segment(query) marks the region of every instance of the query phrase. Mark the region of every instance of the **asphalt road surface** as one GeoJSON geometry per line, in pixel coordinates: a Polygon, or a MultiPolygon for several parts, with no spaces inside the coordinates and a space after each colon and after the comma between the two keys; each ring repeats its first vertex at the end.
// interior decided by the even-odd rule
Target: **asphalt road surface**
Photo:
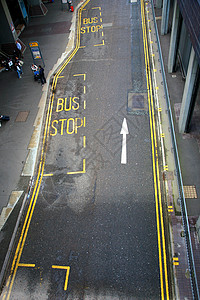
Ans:
{"type": "Polygon", "coordinates": [[[149,68],[143,0],[130,3],[131,1],[90,0],[85,2],[78,14],[76,48],[54,77],[46,108],[46,114],[44,120],[44,130],[41,142],[41,153],[35,178],[35,184],[19,238],[15,254],[12,260],[7,285],[2,295],[2,299],[50,299],[54,300],[67,299],[92,299],[169,299],[165,238],[161,205],[161,193],[159,183],[159,174],[156,151],[157,150],[149,68]]]}

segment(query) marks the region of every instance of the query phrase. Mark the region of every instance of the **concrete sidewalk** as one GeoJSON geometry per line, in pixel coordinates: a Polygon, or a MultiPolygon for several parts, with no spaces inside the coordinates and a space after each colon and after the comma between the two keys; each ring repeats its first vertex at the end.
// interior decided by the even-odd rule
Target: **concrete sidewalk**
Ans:
{"type": "MultiPolygon", "coordinates": [[[[199,199],[200,191],[200,89],[199,91],[192,118],[190,132],[188,133],[180,134],[178,128],[178,123],[185,81],[184,81],[179,68],[172,74],[168,74],[168,57],[170,42],[170,33],[163,36],[160,34],[162,10],[160,9],[155,9],[155,13],[157,18],[157,23],[165,71],[169,94],[174,124],[179,157],[183,182],[184,192],[187,208],[192,246],[196,271],[198,286],[200,290],[200,242],[197,233],[196,223],[200,215],[200,203],[199,199]]],[[[183,226],[182,217],[176,213],[171,215],[171,222],[173,229],[174,241],[173,239],[174,252],[183,258],[178,261],[180,262],[179,267],[175,270],[176,276],[179,282],[179,290],[182,295],[187,295],[188,289],[187,281],[184,280],[189,277],[188,276],[186,253],[183,253],[183,247],[179,246],[183,244],[183,226]],[[185,261],[183,260],[185,254],[185,261]]],[[[173,151],[169,147],[169,151],[173,151]]]]}
{"type": "MultiPolygon", "coordinates": [[[[176,72],[172,74],[168,74],[168,57],[170,42],[170,33],[161,37],[160,31],[161,25],[161,19],[159,18],[162,14],[161,9],[156,9],[157,23],[160,36],[160,40],[164,64],[167,83],[169,92],[174,123],[179,156],[183,182],[188,215],[189,220],[191,240],[193,249],[194,259],[197,276],[198,286],[200,291],[200,241],[197,235],[197,229],[196,224],[200,214],[200,88],[197,98],[193,114],[189,133],[180,134],[178,128],[178,122],[180,113],[181,101],[183,93],[185,81],[183,79],[179,67],[176,72]]],[[[182,218],[177,216],[174,220],[175,241],[173,242],[178,244],[178,239],[180,240],[182,222],[182,218]]],[[[182,290],[186,290],[187,286],[182,286],[182,290]]]]}
{"type": "MultiPolygon", "coordinates": [[[[63,4],[63,10],[60,1],[45,4],[48,10],[47,16],[43,16],[31,18],[29,24],[22,33],[19,38],[27,47],[24,56],[23,74],[21,79],[18,79],[16,71],[4,71],[0,73],[0,92],[1,90],[0,105],[1,109],[0,114],[9,115],[10,121],[1,125],[0,132],[1,136],[0,155],[1,172],[0,179],[0,247],[1,251],[0,260],[0,271],[2,268],[4,261],[20,210],[23,200],[28,190],[30,180],[32,180],[40,135],[43,115],[50,78],[56,69],[69,53],[72,50],[75,39],[76,15],[76,8],[85,1],[75,0],[73,2],[75,10],[74,13],[69,12],[67,4],[63,4]],[[45,65],[45,75],[47,79],[47,83],[42,87],[40,83],[34,81],[32,72],[30,67],[33,62],[31,53],[28,44],[33,41],[39,42],[45,65]]],[[[34,62],[43,65],[42,59],[34,62]]]]}

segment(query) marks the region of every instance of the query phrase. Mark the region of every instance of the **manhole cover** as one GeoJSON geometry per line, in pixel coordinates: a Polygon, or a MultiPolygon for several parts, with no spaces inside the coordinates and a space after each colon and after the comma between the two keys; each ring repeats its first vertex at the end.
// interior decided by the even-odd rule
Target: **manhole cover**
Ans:
{"type": "Polygon", "coordinates": [[[28,115],[29,115],[29,111],[21,111],[23,112],[19,112],[17,116],[15,121],[18,122],[26,122],[28,115]]]}
{"type": "Polygon", "coordinates": [[[196,187],[193,185],[191,186],[184,186],[184,192],[185,198],[192,199],[196,199],[197,197],[196,187]]]}
{"type": "Polygon", "coordinates": [[[128,94],[128,113],[146,114],[147,112],[147,105],[146,94],[144,93],[141,94],[130,92],[128,94]]]}

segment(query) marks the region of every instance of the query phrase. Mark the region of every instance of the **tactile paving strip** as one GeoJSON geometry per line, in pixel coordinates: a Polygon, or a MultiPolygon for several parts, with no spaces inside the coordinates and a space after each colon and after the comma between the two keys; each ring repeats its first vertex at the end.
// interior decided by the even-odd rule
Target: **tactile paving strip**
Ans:
{"type": "Polygon", "coordinates": [[[192,199],[196,199],[197,197],[196,187],[193,185],[189,186],[184,186],[184,192],[185,198],[192,199]]]}

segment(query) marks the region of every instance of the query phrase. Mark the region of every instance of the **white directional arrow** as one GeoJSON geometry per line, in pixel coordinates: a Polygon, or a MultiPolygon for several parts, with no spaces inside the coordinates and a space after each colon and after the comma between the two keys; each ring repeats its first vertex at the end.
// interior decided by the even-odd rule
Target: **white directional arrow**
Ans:
{"type": "Polygon", "coordinates": [[[124,118],[122,125],[121,132],[119,133],[123,135],[122,144],[121,160],[121,164],[126,164],[127,162],[127,157],[126,142],[126,135],[129,134],[126,118],[124,118]]]}

